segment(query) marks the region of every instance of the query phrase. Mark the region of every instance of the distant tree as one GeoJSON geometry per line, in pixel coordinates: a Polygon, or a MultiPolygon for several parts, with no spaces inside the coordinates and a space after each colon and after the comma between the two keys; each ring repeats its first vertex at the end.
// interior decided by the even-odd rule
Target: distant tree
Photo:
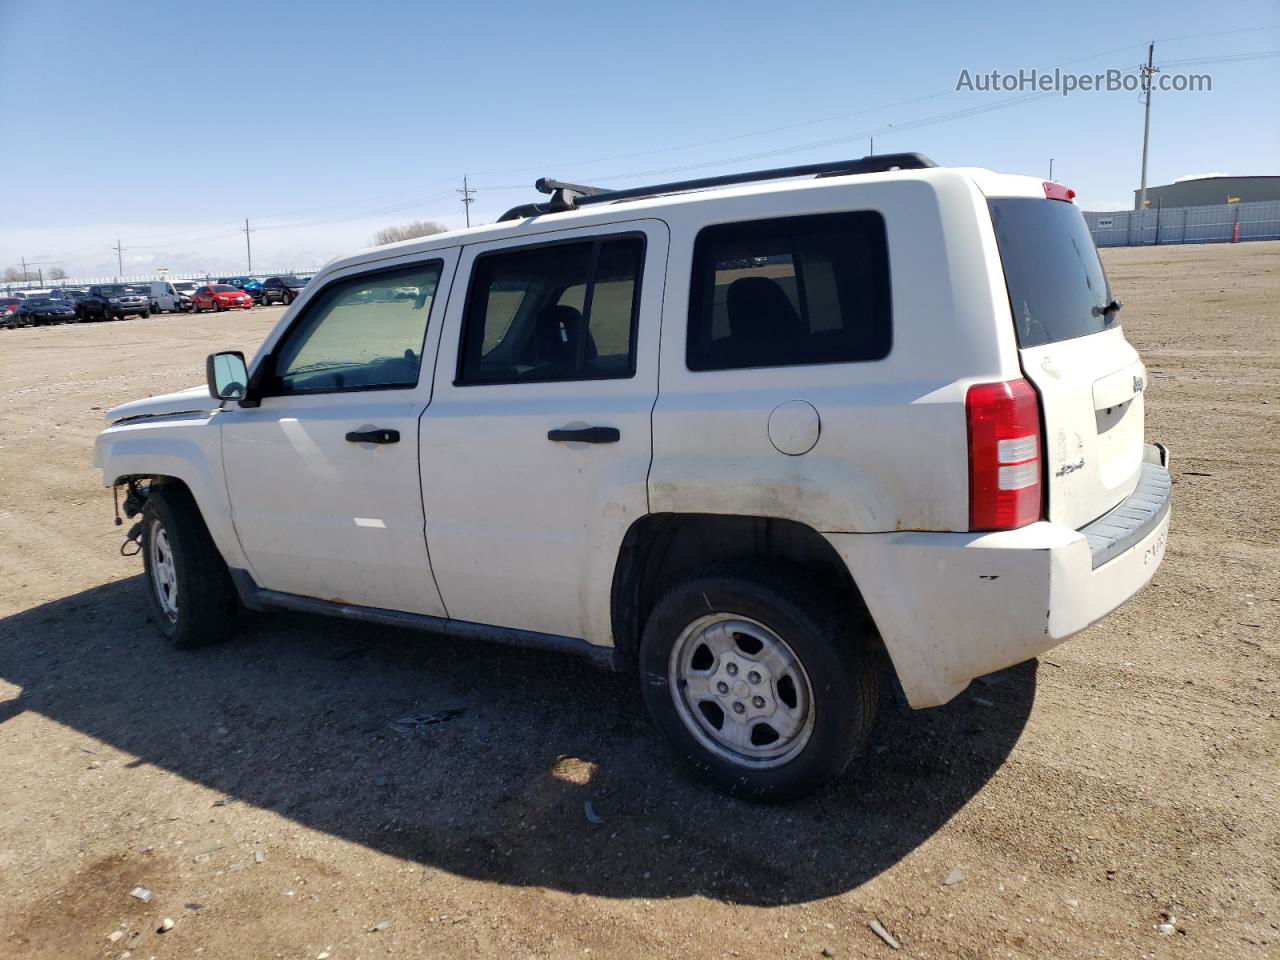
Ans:
{"type": "Polygon", "coordinates": [[[447,228],[439,222],[416,220],[407,224],[387,227],[377,232],[373,238],[373,245],[384,245],[397,242],[446,232],[447,228]]]}
{"type": "Polygon", "coordinates": [[[3,280],[7,282],[25,282],[31,280],[37,279],[37,273],[29,271],[25,273],[17,267],[7,267],[3,273],[3,280]]]}
{"type": "Polygon", "coordinates": [[[68,275],[64,269],[58,266],[56,266],[51,268],[48,274],[48,278],[55,281],[67,279],[68,275]]]}

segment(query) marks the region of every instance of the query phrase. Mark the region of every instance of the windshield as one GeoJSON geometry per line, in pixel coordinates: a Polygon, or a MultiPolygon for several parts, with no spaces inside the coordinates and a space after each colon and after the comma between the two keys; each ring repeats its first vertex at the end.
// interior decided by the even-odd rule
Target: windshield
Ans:
{"type": "Polygon", "coordinates": [[[1106,309],[1112,302],[1110,288],[1096,248],[1080,210],[1072,204],[1054,200],[1021,197],[990,199],[989,206],[1003,265],[1019,346],[1024,349],[1094,334],[1118,326],[1117,311],[1106,309]]]}
{"type": "Polygon", "coordinates": [[[211,287],[211,290],[216,293],[236,293],[241,292],[235,287],[224,284],[218,284],[211,287]]]}
{"type": "Polygon", "coordinates": [[[118,296],[127,293],[132,293],[132,289],[123,285],[106,285],[99,288],[100,293],[105,296],[118,296]]]}
{"type": "Polygon", "coordinates": [[[47,306],[56,302],[52,297],[40,297],[38,298],[29,298],[26,302],[31,305],[36,306],[47,306]]]}
{"type": "Polygon", "coordinates": [[[175,290],[179,292],[193,292],[196,288],[196,284],[192,282],[179,282],[173,284],[175,290]]]}

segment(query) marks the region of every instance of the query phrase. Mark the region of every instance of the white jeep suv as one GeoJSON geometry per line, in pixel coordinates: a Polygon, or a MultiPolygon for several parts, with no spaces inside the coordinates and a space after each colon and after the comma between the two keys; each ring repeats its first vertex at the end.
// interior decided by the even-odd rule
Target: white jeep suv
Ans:
{"type": "Polygon", "coordinates": [[[205,387],[115,407],[94,454],[108,486],[127,486],[126,513],[136,517],[155,622],[179,647],[225,637],[239,609],[283,608],[581,653],[616,669],[635,668],[655,722],[677,751],[720,788],[755,799],[794,796],[842,773],[867,739],[883,655],[912,707],[944,704],[977,676],[1032,658],[1111,612],[1150,580],[1163,557],[1171,493],[1165,448],[1144,443],[1144,367],[1122,332],[1116,303],[1071,190],[1039,179],[941,167],[914,153],[609,192],[543,179],[550,201],[514,208],[498,223],[377,248],[330,263],[308,285],[248,364],[238,352],[210,356],[205,387]]]}

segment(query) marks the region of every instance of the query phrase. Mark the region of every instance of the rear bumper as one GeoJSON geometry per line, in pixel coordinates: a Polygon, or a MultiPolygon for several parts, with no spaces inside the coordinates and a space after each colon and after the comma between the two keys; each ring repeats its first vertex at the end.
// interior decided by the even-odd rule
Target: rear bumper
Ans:
{"type": "Polygon", "coordinates": [[[845,560],[869,607],[911,706],[920,708],[944,704],[962,691],[973,678],[1032,658],[1096,622],[1137,593],[1153,576],[1163,558],[1170,518],[1167,451],[1159,445],[1148,445],[1143,482],[1132,496],[1082,532],[1043,521],[1016,530],[991,533],[826,534],[845,560]],[[1164,503],[1152,502],[1152,490],[1163,487],[1164,503]]]}

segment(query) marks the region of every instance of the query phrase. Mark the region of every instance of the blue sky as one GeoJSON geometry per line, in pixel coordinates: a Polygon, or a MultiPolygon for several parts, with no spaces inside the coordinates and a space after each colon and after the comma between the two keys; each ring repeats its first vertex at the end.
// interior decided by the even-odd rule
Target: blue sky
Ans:
{"type": "MultiPolygon", "coordinates": [[[[959,71],[1133,68],[1155,38],[1157,62],[1280,50],[1280,9],[1274,0],[1205,3],[1175,0],[1154,7],[1111,2],[878,5],[758,2],[613,4],[367,3],[106,3],[0,0],[0,110],[7,133],[0,190],[0,268],[27,259],[57,262],[74,274],[114,274],[116,258],[109,245],[122,238],[126,272],[244,269],[244,238],[234,230],[247,216],[254,222],[255,267],[309,266],[363,245],[380,226],[423,217],[461,224],[457,189],[465,172],[478,188],[472,218],[482,222],[529,198],[536,175],[621,186],[656,180],[864,155],[873,129],[877,152],[920,150],[942,163],[1044,175],[1053,156],[1055,177],[1077,190],[1088,208],[1128,206],[1138,179],[1143,116],[1134,93],[1104,92],[1054,96],[895,132],[889,128],[1006,101],[1016,94],[955,91],[959,71]]],[[[1157,93],[1153,103],[1150,183],[1206,172],[1280,174],[1280,57],[1169,67],[1213,75],[1211,93],[1157,93]]]]}

